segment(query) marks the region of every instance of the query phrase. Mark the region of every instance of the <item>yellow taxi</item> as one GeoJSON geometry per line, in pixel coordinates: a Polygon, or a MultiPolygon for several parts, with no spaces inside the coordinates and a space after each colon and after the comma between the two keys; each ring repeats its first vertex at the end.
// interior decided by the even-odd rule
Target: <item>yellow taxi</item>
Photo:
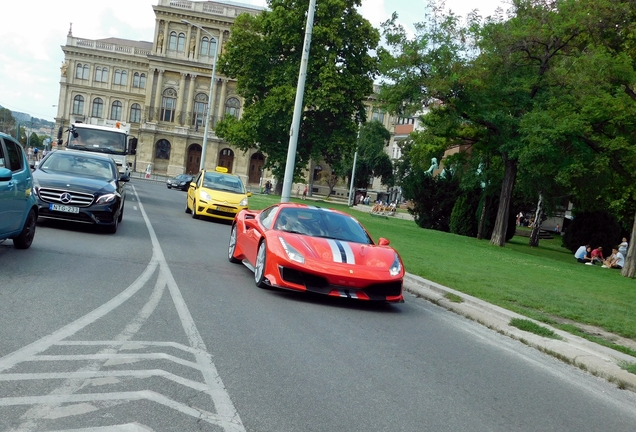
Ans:
{"type": "Polygon", "coordinates": [[[241,210],[248,208],[248,199],[251,195],[251,192],[247,192],[244,185],[239,176],[227,172],[227,168],[223,167],[217,167],[214,171],[210,170],[202,170],[194,178],[190,184],[187,192],[186,213],[191,213],[193,218],[197,219],[200,216],[205,216],[228,220],[233,220],[235,215],[241,210]]]}

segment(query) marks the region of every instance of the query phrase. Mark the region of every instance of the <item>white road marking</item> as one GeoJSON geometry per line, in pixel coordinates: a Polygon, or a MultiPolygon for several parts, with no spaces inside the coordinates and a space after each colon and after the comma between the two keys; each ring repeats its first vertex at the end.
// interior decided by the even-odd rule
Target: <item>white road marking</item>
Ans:
{"type": "MultiPolygon", "coordinates": [[[[153,254],[147,267],[137,280],[113,299],[79,319],[63,327],[57,331],[4,357],[0,358],[0,381],[13,381],[22,379],[65,379],[64,383],[46,396],[33,396],[0,398],[0,406],[35,405],[21,417],[27,421],[20,425],[16,431],[31,431],[38,428],[37,421],[62,412],[58,408],[61,404],[80,403],[69,411],[76,413],[80,406],[85,402],[149,400],[210,423],[220,425],[225,431],[246,432],[242,422],[227,392],[170,270],[156,235],[136,191],[133,186],[134,193],[151,238],[153,254]],[[138,378],[161,376],[186,386],[209,394],[217,413],[213,414],[201,409],[185,405],[150,390],[112,393],[74,394],[86,386],[106,382],[94,380],[100,377],[113,377],[117,376],[132,376],[138,378]],[[139,313],[113,341],[68,341],[64,340],[106,315],[136,294],[150,279],[158,267],[159,273],[152,295],[139,313]],[[169,342],[148,342],[130,341],[156,308],[167,285],[187,337],[191,347],[169,342]],[[206,384],[196,382],[162,371],[99,371],[106,364],[102,362],[151,360],[164,359],[200,370],[206,384]],[[76,372],[40,374],[1,374],[21,362],[56,361],[62,360],[97,360],[76,372]],[[193,354],[196,359],[196,363],[163,353],[116,354],[118,350],[133,349],[142,349],[147,346],[171,346],[193,354]],[[88,346],[104,346],[97,354],[79,355],[37,355],[54,345],[61,346],[83,345],[88,346]]],[[[102,428],[89,429],[84,431],[98,430],[102,428]]]]}
{"type": "Polygon", "coordinates": [[[101,427],[66,430],[50,431],[53,432],[153,432],[152,429],[138,423],[128,423],[130,424],[117,425],[113,426],[101,427]]]}
{"type": "Polygon", "coordinates": [[[164,353],[149,353],[125,354],[103,353],[99,353],[95,354],[75,355],[42,355],[34,356],[25,360],[30,362],[49,361],[75,361],[98,360],[127,360],[131,361],[152,360],[166,360],[195,369],[199,370],[203,369],[199,364],[189,361],[164,353]]]}

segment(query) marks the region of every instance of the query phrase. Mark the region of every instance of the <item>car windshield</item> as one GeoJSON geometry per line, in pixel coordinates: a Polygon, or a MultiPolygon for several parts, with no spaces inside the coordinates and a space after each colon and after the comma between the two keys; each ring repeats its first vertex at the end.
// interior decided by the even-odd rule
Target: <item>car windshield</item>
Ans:
{"type": "Polygon", "coordinates": [[[89,129],[74,127],[69,136],[68,148],[73,149],[106,153],[111,154],[126,154],[126,134],[120,131],[113,131],[93,129],[89,129]]]}
{"type": "Polygon", "coordinates": [[[276,218],[275,229],[288,232],[316,237],[320,237],[365,244],[372,244],[373,242],[361,225],[352,217],[321,208],[282,208],[276,218]]]}
{"type": "Polygon", "coordinates": [[[113,166],[109,161],[87,156],[71,154],[71,152],[60,151],[56,151],[47,158],[37,168],[43,171],[48,172],[59,173],[84,177],[92,177],[107,180],[112,180],[116,178],[113,166]]]}
{"type": "Polygon", "coordinates": [[[244,194],[245,190],[242,181],[237,177],[230,175],[214,172],[206,172],[204,178],[203,187],[215,190],[235,193],[244,194]]]}

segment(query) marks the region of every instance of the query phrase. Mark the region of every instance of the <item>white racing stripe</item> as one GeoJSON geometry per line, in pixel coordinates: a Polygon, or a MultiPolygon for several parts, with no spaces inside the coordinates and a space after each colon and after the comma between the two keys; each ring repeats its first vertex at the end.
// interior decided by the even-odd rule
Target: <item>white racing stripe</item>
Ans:
{"type": "Polygon", "coordinates": [[[339,263],[355,264],[355,257],[351,248],[348,242],[341,241],[339,240],[327,239],[327,243],[328,243],[332,252],[333,261],[339,263]]]}

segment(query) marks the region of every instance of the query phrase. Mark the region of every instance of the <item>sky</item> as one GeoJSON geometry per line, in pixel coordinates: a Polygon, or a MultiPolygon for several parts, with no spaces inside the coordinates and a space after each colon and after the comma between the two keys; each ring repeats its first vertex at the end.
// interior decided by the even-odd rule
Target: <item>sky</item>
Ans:
{"type": "MultiPolygon", "coordinates": [[[[60,70],[64,57],[61,47],[65,44],[71,22],[73,36],[89,39],[100,39],[112,37],[151,42],[154,34],[155,17],[152,6],[157,4],[159,0],[110,0],[106,1],[84,0],[61,0],[47,1],[41,0],[36,2],[14,1],[3,7],[3,23],[0,29],[0,105],[11,110],[27,113],[34,117],[52,121],[56,115],[60,89],[60,70]]],[[[406,29],[413,32],[413,23],[422,21],[426,0],[362,0],[361,14],[377,28],[395,12],[406,29]]],[[[463,17],[476,8],[482,16],[492,15],[498,6],[506,9],[505,0],[446,0],[445,6],[456,14],[463,17]]],[[[241,0],[239,3],[266,6],[266,0],[241,0]]]]}

